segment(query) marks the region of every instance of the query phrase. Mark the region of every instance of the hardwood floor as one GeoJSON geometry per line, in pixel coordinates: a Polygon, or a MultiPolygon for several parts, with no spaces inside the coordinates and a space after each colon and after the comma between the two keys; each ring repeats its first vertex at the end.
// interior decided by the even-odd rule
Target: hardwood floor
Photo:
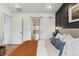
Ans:
{"type": "Polygon", "coordinates": [[[20,45],[16,45],[12,44],[14,45],[7,45],[6,52],[5,56],[7,56],[19,46],[20,45]]]}

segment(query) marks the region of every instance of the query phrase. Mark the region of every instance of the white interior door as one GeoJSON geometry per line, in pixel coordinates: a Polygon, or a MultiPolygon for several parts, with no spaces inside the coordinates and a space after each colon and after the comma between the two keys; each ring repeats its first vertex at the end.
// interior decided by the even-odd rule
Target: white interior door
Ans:
{"type": "Polygon", "coordinates": [[[28,18],[26,18],[25,20],[24,18],[23,25],[23,42],[29,40],[31,40],[31,33],[32,29],[31,31],[32,25],[32,20],[28,18]]]}
{"type": "Polygon", "coordinates": [[[47,38],[47,28],[48,30],[47,24],[47,20],[45,19],[41,19],[40,22],[40,40],[48,39],[47,38]]]}
{"type": "Polygon", "coordinates": [[[48,39],[52,37],[52,33],[55,29],[55,22],[50,20],[54,20],[52,19],[49,20],[49,18],[42,18],[40,21],[40,40],[43,40],[48,39]]]}
{"type": "Polygon", "coordinates": [[[13,19],[12,22],[12,44],[21,44],[22,42],[22,18],[16,17],[16,19],[13,19]]]}
{"type": "Polygon", "coordinates": [[[11,42],[11,16],[5,15],[4,16],[4,44],[10,44],[11,42]]]}

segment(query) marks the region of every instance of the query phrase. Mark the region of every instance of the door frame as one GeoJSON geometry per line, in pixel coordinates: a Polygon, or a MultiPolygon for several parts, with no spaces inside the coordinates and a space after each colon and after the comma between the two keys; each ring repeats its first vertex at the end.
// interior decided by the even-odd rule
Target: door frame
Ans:
{"type": "MultiPolygon", "coordinates": [[[[34,25],[33,22],[33,18],[39,18],[39,22],[41,19],[41,17],[31,17],[32,22],[31,26],[32,24],[31,31],[31,40],[35,40],[37,39],[33,39],[33,34],[34,30],[33,29],[34,25]]],[[[39,24],[39,33],[40,31],[40,22],[39,24]]],[[[37,40],[40,40],[40,32],[39,35],[39,39],[37,40]]]]}
{"type": "MultiPolygon", "coordinates": [[[[4,13],[3,14],[3,41],[5,45],[5,40],[4,42],[5,38],[4,39],[5,35],[5,30],[4,32],[5,28],[4,29],[5,26],[5,22],[8,21],[4,18],[7,16],[11,18],[12,20],[12,16],[8,15],[4,13]]],[[[11,26],[12,21],[10,19],[10,28],[9,29],[11,30],[12,29],[11,26]]],[[[10,35],[11,35],[11,31],[10,30],[10,35]]],[[[9,43],[11,42],[7,43],[7,44],[11,44],[9,43]]],[[[11,40],[11,37],[10,38],[11,40]]]]}
{"type": "Polygon", "coordinates": [[[24,20],[22,18],[22,42],[23,44],[24,36],[24,20]]]}

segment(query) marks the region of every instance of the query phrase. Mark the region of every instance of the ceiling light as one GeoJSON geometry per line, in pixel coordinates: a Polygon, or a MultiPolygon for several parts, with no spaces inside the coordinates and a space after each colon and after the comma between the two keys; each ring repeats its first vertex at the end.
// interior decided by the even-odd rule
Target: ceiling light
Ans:
{"type": "Polygon", "coordinates": [[[22,7],[17,4],[13,7],[17,8],[21,8],[22,7]]]}
{"type": "Polygon", "coordinates": [[[51,5],[47,5],[48,10],[49,9],[52,9],[52,6],[51,5]]]}
{"type": "Polygon", "coordinates": [[[20,5],[16,4],[15,3],[14,8],[15,8],[17,12],[22,12],[22,9],[20,5]]]}

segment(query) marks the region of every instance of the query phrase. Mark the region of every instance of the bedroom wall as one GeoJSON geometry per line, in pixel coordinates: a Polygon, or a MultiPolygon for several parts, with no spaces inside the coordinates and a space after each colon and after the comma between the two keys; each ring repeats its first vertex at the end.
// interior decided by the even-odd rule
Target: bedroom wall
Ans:
{"type": "MultiPolygon", "coordinates": [[[[60,33],[71,34],[73,37],[78,38],[79,38],[79,28],[64,28],[60,27],[59,31],[60,33]]],[[[77,23],[77,25],[78,25],[78,24],[77,23]]]]}
{"type": "Polygon", "coordinates": [[[77,22],[68,23],[69,18],[67,18],[71,15],[68,15],[68,9],[72,7],[74,4],[75,6],[75,3],[71,3],[67,4],[69,3],[64,3],[61,7],[57,12],[55,16],[56,16],[56,26],[60,26],[62,28],[58,31],[60,31],[60,33],[65,33],[70,34],[74,37],[75,37],[79,38],[79,25],[78,27],[79,21],[77,22]]]}
{"type": "MultiPolygon", "coordinates": [[[[24,39],[23,37],[24,41],[29,40],[31,40],[31,34],[32,28],[31,30],[32,26],[32,22],[31,17],[38,17],[42,16],[43,17],[47,17],[52,16],[53,18],[51,24],[52,25],[52,29],[48,31],[51,32],[55,30],[55,15],[54,14],[44,13],[16,13],[13,15],[13,19],[12,23],[16,23],[16,19],[18,16],[18,20],[23,19],[24,24],[25,22],[24,27],[24,39]],[[29,25],[29,26],[28,27],[28,25],[29,25]]],[[[18,42],[19,44],[18,40],[13,39],[11,40],[13,40],[12,43],[12,44],[16,44],[18,42]]],[[[14,32],[15,30],[15,28],[16,24],[12,25],[13,30],[11,31],[14,32]]],[[[52,36],[52,33],[51,34],[52,36]]]]}
{"type": "Polygon", "coordinates": [[[79,28],[79,26],[76,25],[79,24],[79,21],[73,22],[69,22],[69,16],[70,18],[69,10],[70,8],[76,4],[77,3],[64,3],[59,9],[56,13],[56,26],[60,26],[64,28],[79,28]]]}
{"type": "MultiPolygon", "coordinates": [[[[4,22],[3,14],[5,14],[11,16],[12,16],[12,14],[11,10],[10,10],[6,7],[4,5],[0,4],[0,44],[1,46],[1,42],[3,39],[3,20],[4,22]]],[[[8,40],[4,41],[7,42],[7,41],[8,40]]]]}

